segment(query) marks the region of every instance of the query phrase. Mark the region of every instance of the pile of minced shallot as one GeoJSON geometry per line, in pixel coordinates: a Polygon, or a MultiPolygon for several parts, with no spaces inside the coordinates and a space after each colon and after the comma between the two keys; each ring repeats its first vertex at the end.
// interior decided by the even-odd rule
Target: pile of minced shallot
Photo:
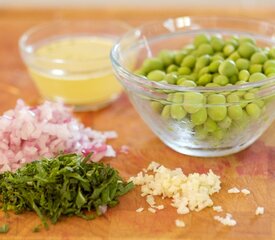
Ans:
{"type": "Polygon", "coordinates": [[[93,152],[91,161],[99,161],[103,156],[112,157],[116,155],[112,147],[106,144],[106,140],[112,138],[116,138],[116,133],[112,131],[106,132],[102,132],[96,131],[90,128],[85,128],[83,124],[73,117],[71,110],[60,103],[55,103],[46,101],[41,105],[34,107],[26,106],[22,100],[18,100],[15,109],[5,112],[0,118],[0,172],[7,171],[14,171],[23,164],[29,162],[45,157],[51,157],[59,153],[81,153],[86,154],[93,152]]]}

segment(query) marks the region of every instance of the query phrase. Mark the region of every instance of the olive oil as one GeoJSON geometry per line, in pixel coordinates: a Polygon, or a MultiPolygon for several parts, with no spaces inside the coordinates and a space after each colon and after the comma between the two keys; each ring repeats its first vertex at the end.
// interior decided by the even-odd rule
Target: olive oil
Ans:
{"type": "Polygon", "coordinates": [[[49,40],[37,46],[35,50],[36,62],[29,70],[40,92],[46,99],[53,100],[61,99],[64,103],[80,106],[90,105],[93,110],[111,101],[121,93],[122,87],[115,78],[112,72],[111,65],[109,58],[109,53],[113,44],[113,39],[105,37],[96,37],[80,36],[78,37],[66,37],[49,40]]]}

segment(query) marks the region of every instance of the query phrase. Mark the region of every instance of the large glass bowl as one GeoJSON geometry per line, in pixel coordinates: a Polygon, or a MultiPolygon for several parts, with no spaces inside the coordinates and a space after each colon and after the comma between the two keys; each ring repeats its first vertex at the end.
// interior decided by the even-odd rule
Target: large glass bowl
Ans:
{"type": "Polygon", "coordinates": [[[187,155],[207,157],[212,156],[221,156],[235,153],[247,147],[257,140],[271,124],[275,116],[275,77],[256,82],[222,87],[186,87],[151,81],[141,76],[134,74],[134,70],[140,67],[144,59],[157,55],[161,49],[180,49],[184,46],[191,43],[196,35],[201,33],[220,34],[225,38],[233,35],[254,37],[258,46],[269,47],[275,43],[275,24],[261,21],[212,17],[203,18],[197,17],[182,17],[158,22],[150,23],[132,30],[122,37],[118,43],[114,46],[111,52],[111,59],[116,76],[124,86],[132,103],[139,114],[157,136],[167,145],[176,151],[187,155]],[[244,111],[241,119],[218,123],[220,128],[211,133],[206,133],[203,126],[194,126],[188,113],[184,119],[178,120],[166,114],[160,114],[164,107],[168,108],[176,105],[193,104],[185,100],[187,93],[202,94],[205,100],[203,104],[194,105],[189,107],[209,110],[218,107],[228,110],[232,106],[241,106],[244,111]],[[226,98],[230,93],[237,93],[240,97],[239,102],[220,104],[207,104],[206,98],[213,93],[223,94],[226,98]],[[260,108],[260,114],[257,118],[251,116],[245,111],[247,104],[257,104],[260,108]],[[177,104],[171,100],[171,94],[182,93],[184,101],[177,104]],[[252,93],[254,97],[248,100],[243,97],[247,93],[252,93]]]}

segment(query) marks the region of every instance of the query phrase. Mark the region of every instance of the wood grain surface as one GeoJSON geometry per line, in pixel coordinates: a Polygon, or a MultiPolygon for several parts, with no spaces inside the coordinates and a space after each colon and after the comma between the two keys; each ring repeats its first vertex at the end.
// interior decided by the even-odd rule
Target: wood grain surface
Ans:
{"type": "MultiPolygon", "coordinates": [[[[136,214],[135,210],[141,206],[147,209],[145,201],[140,195],[140,188],[137,188],[122,198],[119,205],[107,212],[107,214],[92,221],[86,221],[76,217],[64,218],[55,225],[51,225],[49,231],[43,230],[38,233],[33,233],[32,228],[39,223],[38,217],[33,213],[26,213],[19,215],[9,214],[8,220],[0,211],[0,225],[7,221],[10,225],[10,232],[0,235],[0,239],[14,240],[19,239],[51,239],[55,240],[88,239],[222,239],[251,239],[264,240],[275,239],[275,127],[274,123],[259,140],[247,149],[237,154],[225,157],[213,158],[199,158],[182,155],[166,147],[149,129],[140,118],[131,105],[125,93],[115,103],[101,111],[81,114],[77,115],[85,125],[100,130],[114,130],[118,132],[119,137],[111,142],[117,151],[123,145],[127,145],[131,148],[128,154],[119,153],[115,159],[103,159],[118,169],[125,178],[135,175],[152,161],[156,161],[170,168],[181,167],[185,173],[198,172],[206,172],[209,168],[221,176],[222,184],[222,190],[213,196],[214,204],[223,206],[224,212],[232,213],[237,222],[236,227],[226,227],[217,222],[212,217],[218,214],[210,208],[182,216],[176,215],[176,210],[169,205],[169,201],[156,200],[165,204],[165,209],[153,214],[147,211],[136,214]],[[252,192],[247,197],[242,194],[228,194],[227,190],[234,186],[241,188],[247,188],[252,192]],[[266,211],[263,216],[255,216],[255,210],[258,205],[264,206],[266,211]],[[183,219],[186,224],[186,228],[177,228],[174,223],[175,219],[183,219]]],[[[38,10],[34,9],[24,10],[0,9],[0,113],[14,106],[17,99],[22,98],[28,103],[33,104],[40,101],[39,96],[19,56],[17,44],[19,36],[27,29],[37,23],[57,18],[84,19],[100,18],[125,20],[135,25],[148,20],[184,15],[220,15],[264,18],[271,21],[275,16],[272,9],[242,11],[238,9],[202,9],[196,10],[188,9],[176,10],[170,9],[166,11],[134,10],[111,9],[69,10],[38,10]]]]}

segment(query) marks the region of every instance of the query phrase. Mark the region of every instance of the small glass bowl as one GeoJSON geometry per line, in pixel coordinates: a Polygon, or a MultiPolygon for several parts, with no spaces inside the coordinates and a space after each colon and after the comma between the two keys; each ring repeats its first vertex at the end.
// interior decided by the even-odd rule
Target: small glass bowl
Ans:
{"type": "Polygon", "coordinates": [[[75,111],[97,110],[107,105],[118,97],[122,91],[122,87],[113,75],[111,64],[109,57],[109,53],[114,43],[121,35],[130,30],[130,27],[125,23],[117,21],[55,21],[34,27],[23,34],[19,41],[19,45],[22,57],[34,82],[43,98],[50,100],[58,100],[75,107],[75,111]]]}
{"type": "Polygon", "coordinates": [[[111,52],[111,59],[116,75],[127,91],[129,97],[139,114],[157,136],[167,145],[176,151],[187,155],[204,157],[215,156],[222,156],[238,152],[254,143],[271,124],[275,117],[275,78],[273,77],[258,82],[220,87],[187,87],[158,82],[150,81],[133,73],[133,69],[127,63],[136,62],[135,70],[140,67],[145,58],[155,56],[162,49],[178,50],[191,43],[196,35],[201,33],[220,34],[226,38],[233,35],[244,36],[251,36],[256,39],[258,45],[268,47],[275,43],[275,25],[267,22],[260,21],[212,17],[203,18],[197,17],[182,17],[148,24],[132,30],[122,37],[118,43],[114,46],[111,52]],[[228,110],[231,106],[241,106],[243,110],[243,117],[238,120],[230,119],[226,122],[218,122],[219,128],[212,133],[205,130],[204,125],[194,126],[189,113],[181,120],[173,119],[168,107],[186,105],[195,108],[208,110],[218,107],[228,110]],[[206,98],[212,93],[221,94],[226,97],[233,92],[240,95],[240,102],[220,104],[207,104],[206,98]],[[185,103],[186,93],[203,94],[204,101],[200,104],[185,103]],[[254,118],[245,112],[247,104],[257,104],[261,109],[260,116],[254,118]],[[171,100],[171,96],[177,93],[183,94],[183,102],[176,103],[171,100]],[[242,97],[247,93],[253,93],[254,99],[247,100],[242,97]],[[165,106],[168,110],[166,114],[161,114],[165,106]]]}

